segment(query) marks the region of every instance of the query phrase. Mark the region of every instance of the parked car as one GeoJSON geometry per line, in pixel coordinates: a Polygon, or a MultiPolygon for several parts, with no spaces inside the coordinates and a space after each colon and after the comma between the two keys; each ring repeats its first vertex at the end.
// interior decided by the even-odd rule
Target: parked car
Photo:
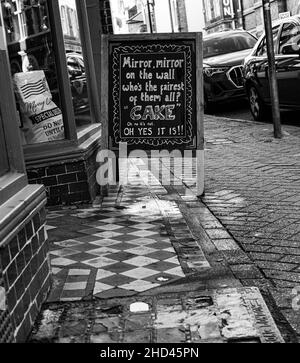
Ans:
{"type": "Polygon", "coordinates": [[[73,52],[66,54],[67,61],[67,65],[70,81],[72,96],[74,110],[75,116],[80,114],[85,113],[89,110],[89,106],[87,84],[86,75],[84,62],[83,57],[80,53],[73,52]]]}
{"type": "MultiPolygon", "coordinates": [[[[274,47],[276,62],[276,70],[279,94],[279,100],[281,109],[300,109],[300,15],[276,21],[273,26],[273,33],[274,47]]],[[[250,55],[246,57],[244,65],[245,85],[251,112],[255,120],[262,120],[269,116],[268,109],[271,103],[270,95],[266,38],[264,33],[258,41],[250,55]]]]}
{"type": "Polygon", "coordinates": [[[256,43],[257,39],[248,32],[241,30],[234,30],[215,33],[205,36],[203,42],[204,70],[204,100],[205,112],[209,111],[211,104],[216,103],[230,101],[233,99],[246,97],[243,78],[243,63],[245,58],[250,52],[256,43]]]}

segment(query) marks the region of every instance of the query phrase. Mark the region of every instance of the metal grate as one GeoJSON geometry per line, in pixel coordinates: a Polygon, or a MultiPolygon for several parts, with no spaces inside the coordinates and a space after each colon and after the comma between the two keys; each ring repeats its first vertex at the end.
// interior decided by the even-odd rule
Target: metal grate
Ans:
{"type": "Polygon", "coordinates": [[[241,66],[234,66],[236,67],[232,67],[227,73],[227,76],[229,80],[233,83],[236,88],[241,88],[244,86],[243,67],[241,66]]]}

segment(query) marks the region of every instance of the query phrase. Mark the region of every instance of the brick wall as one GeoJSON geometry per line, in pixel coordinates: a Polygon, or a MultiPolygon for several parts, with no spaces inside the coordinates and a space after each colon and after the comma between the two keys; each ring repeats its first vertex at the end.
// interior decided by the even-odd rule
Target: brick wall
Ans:
{"type": "MultiPolygon", "coordinates": [[[[28,335],[32,328],[42,304],[45,300],[50,289],[51,279],[48,255],[49,249],[44,228],[46,217],[45,208],[36,211],[36,212],[30,220],[24,224],[19,225],[16,230],[18,231],[11,240],[1,247],[0,252],[1,279],[3,279],[6,296],[7,312],[10,318],[14,333],[14,338],[16,342],[25,342],[28,335]]],[[[0,323],[0,333],[3,334],[0,323]]]]}
{"type": "Polygon", "coordinates": [[[3,273],[0,266],[0,343],[11,343],[14,341],[13,330],[13,326],[7,309],[6,300],[6,293],[4,284],[3,273]]]}
{"type": "MultiPolygon", "coordinates": [[[[243,4],[245,29],[249,31],[255,31],[257,36],[260,36],[263,31],[263,18],[262,5],[258,2],[248,1],[243,4]],[[256,5],[253,7],[254,3],[256,5]]],[[[271,3],[271,11],[272,19],[275,20],[279,18],[279,12],[283,11],[283,5],[282,1],[275,1],[271,3]]]]}
{"type": "Polygon", "coordinates": [[[96,182],[97,163],[96,162],[96,153],[94,153],[86,160],[81,160],[63,164],[27,169],[29,183],[34,184],[42,184],[46,187],[48,203],[49,206],[64,205],[71,205],[77,203],[92,202],[99,192],[99,187],[96,182]]]}

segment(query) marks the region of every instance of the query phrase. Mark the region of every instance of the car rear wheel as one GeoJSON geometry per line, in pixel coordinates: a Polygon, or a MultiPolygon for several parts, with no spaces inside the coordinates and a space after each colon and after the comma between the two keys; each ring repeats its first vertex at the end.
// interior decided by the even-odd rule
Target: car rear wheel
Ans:
{"type": "Polygon", "coordinates": [[[248,95],[248,99],[251,113],[252,113],[254,120],[259,121],[266,120],[267,116],[267,112],[266,107],[261,99],[261,98],[255,86],[251,85],[248,89],[247,93],[248,95]]]}

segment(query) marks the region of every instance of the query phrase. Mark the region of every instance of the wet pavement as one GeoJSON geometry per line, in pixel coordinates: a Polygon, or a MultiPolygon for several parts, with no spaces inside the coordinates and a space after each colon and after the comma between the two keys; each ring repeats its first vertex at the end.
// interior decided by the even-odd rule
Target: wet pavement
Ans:
{"type": "MultiPolygon", "coordinates": [[[[67,301],[78,301],[89,297],[108,298],[119,296],[128,296],[158,287],[165,283],[169,283],[200,270],[210,269],[210,266],[197,242],[191,233],[178,207],[174,201],[168,201],[160,199],[169,194],[154,176],[143,175],[143,165],[135,161],[130,164],[129,185],[110,188],[108,196],[104,198],[98,206],[89,207],[78,209],[66,209],[50,211],[48,215],[48,223],[47,228],[51,245],[50,255],[54,282],[53,288],[49,298],[48,302],[67,301]]],[[[195,195],[188,198],[195,201],[195,195]]]]}
{"type": "MultiPolygon", "coordinates": [[[[263,241],[275,249],[278,236],[260,234],[254,238],[248,234],[275,221],[279,227],[288,215],[287,209],[282,213],[280,204],[270,206],[276,198],[279,178],[272,188],[265,184],[264,167],[269,161],[263,155],[271,155],[272,164],[277,160],[276,166],[286,164],[292,153],[296,155],[300,140],[291,135],[287,136],[293,147],[273,142],[271,131],[264,126],[259,127],[208,117],[206,121],[207,135],[207,156],[206,195],[202,201],[196,197],[195,172],[195,160],[191,159],[185,166],[184,175],[173,177],[171,185],[161,183],[164,173],[175,169],[166,158],[160,160],[161,172],[152,174],[141,160],[131,160],[128,166],[130,184],[111,187],[106,198],[96,200],[93,206],[65,207],[50,210],[48,214],[48,231],[51,248],[51,262],[53,274],[53,286],[49,299],[29,341],[78,342],[129,342],[133,341],[152,342],[204,342],[208,341],[229,342],[237,340],[254,342],[273,341],[297,342],[297,313],[292,308],[292,292],[285,287],[294,287],[298,280],[287,286],[287,277],[281,279],[279,284],[265,272],[264,268],[283,273],[280,269],[290,263],[280,264],[274,269],[274,258],[296,258],[298,254],[287,251],[280,255],[278,250],[266,255],[268,248],[263,248],[263,241]],[[131,304],[142,301],[149,305],[147,315],[137,311],[143,327],[134,325],[140,320],[130,310],[131,304]],[[192,310],[193,325],[185,306],[188,299],[196,299],[205,304],[192,310]],[[236,316],[230,327],[231,337],[224,331],[229,316],[236,316]],[[268,256],[263,267],[259,253],[268,256]],[[224,317],[224,313],[232,308],[233,312],[224,317]],[[221,306],[216,296],[223,296],[221,306]],[[253,202],[249,203],[249,196],[255,196],[253,202]],[[251,168],[258,161],[261,167],[251,168]],[[157,300],[163,305],[157,310],[157,300]],[[140,332],[138,339],[134,329],[140,332]],[[246,324],[236,324],[240,320],[246,324]],[[181,304],[174,304],[179,299],[181,304]]],[[[297,171],[286,176],[292,184],[290,189],[281,183],[278,193],[286,196],[288,190],[297,195],[297,171]]],[[[298,253],[297,238],[291,240],[289,234],[282,233],[280,240],[298,253]]],[[[296,198],[295,203],[287,201],[284,205],[294,214],[290,226],[299,216],[296,198]]],[[[286,275],[293,279],[298,270],[296,265],[294,273],[286,275]]],[[[293,159],[295,171],[298,163],[293,159]]]]}
{"type": "Polygon", "coordinates": [[[55,343],[157,343],[255,343],[280,343],[284,342],[258,289],[252,288],[238,288],[214,291],[178,293],[122,299],[98,300],[91,303],[86,303],[67,305],[53,304],[43,311],[39,328],[33,332],[32,342],[55,343]]]}

